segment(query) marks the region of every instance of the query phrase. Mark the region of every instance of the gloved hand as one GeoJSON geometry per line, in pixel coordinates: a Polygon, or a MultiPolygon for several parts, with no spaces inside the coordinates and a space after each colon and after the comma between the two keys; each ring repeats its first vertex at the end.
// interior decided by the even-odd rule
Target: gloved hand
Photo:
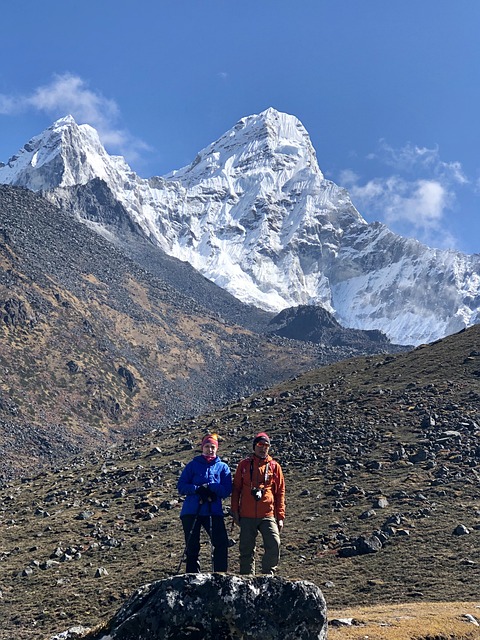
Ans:
{"type": "Polygon", "coordinates": [[[195,493],[200,496],[200,499],[204,502],[208,501],[212,501],[215,497],[215,494],[209,489],[207,485],[202,485],[197,487],[195,493]]]}

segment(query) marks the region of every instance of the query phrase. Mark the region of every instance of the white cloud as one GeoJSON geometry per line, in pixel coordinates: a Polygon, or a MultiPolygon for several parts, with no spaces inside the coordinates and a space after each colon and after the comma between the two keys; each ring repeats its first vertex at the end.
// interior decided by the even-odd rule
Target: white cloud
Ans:
{"type": "Polygon", "coordinates": [[[460,184],[464,184],[468,182],[460,163],[456,161],[452,162],[444,162],[440,157],[438,146],[434,148],[421,147],[408,143],[400,149],[396,149],[387,144],[385,140],[380,140],[377,152],[369,155],[369,159],[376,159],[386,165],[394,168],[397,172],[404,173],[412,173],[425,172],[440,179],[454,182],[460,184]]]}
{"type": "Polygon", "coordinates": [[[19,109],[18,101],[14,97],[6,95],[0,94],[0,115],[8,115],[15,114],[19,109]]]}
{"type": "Polygon", "coordinates": [[[382,211],[384,221],[389,224],[401,221],[407,222],[417,228],[425,228],[437,225],[452,200],[453,196],[441,183],[435,180],[420,179],[415,181],[407,181],[397,176],[393,176],[383,179],[373,179],[362,185],[350,182],[349,189],[352,198],[367,207],[371,207],[378,212],[382,211]]]}
{"type": "Polygon", "coordinates": [[[25,103],[39,110],[51,114],[60,113],[65,114],[69,113],[79,120],[100,128],[106,128],[108,122],[116,119],[119,113],[118,108],[114,101],[106,99],[100,94],[89,89],[86,84],[80,77],[69,74],[55,76],[50,84],[37,88],[31,96],[25,98],[25,103]]]}
{"type": "Polygon", "coordinates": [[[355,185],[359,181],[360,177],[356,172],[351,169],[345,169],[340,172],[339,183],[343,186],[347,188],[351,185],[355,185]]]}
{"type": "Polygon", "coordinates": [[[442,218],[451,195],[439,181],[421,179],[409,184],[398,184],[398,181],[392,181],[392,185],[388,185],[392,196],[386,208],[386,221],[394,221],[399,218],[406,220],[414,226],[424,228],[437,225],[442,218]]]}
{"type": "Polygon", "coordinates": [[[114,151],[123,155],[130,161],[138,160],[139,152],[149,149],[146,144],[118,126],[120,111],[115,101],[106,98],[98,92],[90,89],[81,77],[68,73],[60,75],[55,75],[49,84],[36,88],[31,95],[19,96],[0,95],[0,114],[7,115],[13,115],[26,110],[32,109],[46,114],[54,119],[68,115],[72,115],[79,124],[88,123],[97,130],[103,143],[114,151]]]}
{"type": "Polygon", "coordinates": [[[395,149],[382,140],[376,152],[369,154],[368,158],[394,170],[390,175],[376,177],[363,181],[358,173],[348,168],[341,172],[339,184],[347,188],[355,205],[371,220],[375,219],[383,222],[393,230],[403,235],[414,236],[426,243],[445,248],[455,246],[456,242],[447,228],[447,215],[454,210],[456,202],[456,189],[469,183],[459,162],[444,162],[440,157],[438,148],[431,149],[408,144],[399,149],[395,149]]]}

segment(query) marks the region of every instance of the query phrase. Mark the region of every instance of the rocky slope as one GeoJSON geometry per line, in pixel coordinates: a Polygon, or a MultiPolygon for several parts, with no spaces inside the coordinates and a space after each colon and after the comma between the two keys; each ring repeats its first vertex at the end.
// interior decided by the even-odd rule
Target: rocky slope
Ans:
{"type": "MultiPolygon", "coordinates": [[[[382,603],[445,601],[477,601],[480,578],[480,447],[480,325],[404,354],[361,357],[323,367],[209,413],[172,424],[170,431],[156,430],[108,449],[77,458],[55,470],[0,488],[0,639],[37,639],[77,624],[91,627],[113,614],[136,587],[176,573],[184,545],[179,520],[180,503],[176,490],[178,475],[197,450],[199,438],[208,428],[221,434],[220,455],[234,468],[241,457],[250,452],[253,435],[265,429],[273,440],[272,452],[284,468],[287,485],[287,512],[280,575],[287,578],[313,580],[324,592],[328,609],[382,603]]],[[[210,545],[204,540],[201,555],[203,570],[210,569],[210,545]]],[[[238,546],[230,548],[230,571],[238,571],[238,546]]],[[[233,540],[238,533],[226,523],[233,540]]]]}
{"type": "Polygon", "coordinates": [[[29,191],[4,187],[0,188],[0,441],[2,446],[1,477],[19,469],[25,470],[147,428],[148,424],[164,425],[182,415],[191,415],[312,366],[317,356],[306,346],[294,347],[268,340],[227,321],[137,265],[119,249],[29,191]]]}
{"type": "MultiPolygon", "coordinates": [[[[125,223],[124,243],[112,243],[29,190],[2,186],[0,190],[0,409],[0,480],[31,469],[142,431],[154,425],[166,428],[177,417],[193,415],[321,364],[360,353],[389,350],[391,346],[365,340],[364,344],[320,346],[259,334],[273,316],[243,304],[180,261],[166,255],[130,228],[122,206],[107,209],[117,225],[125,223]]],[[[97,189],[94,202],[106,201],[108,194],[97,189]]]]}

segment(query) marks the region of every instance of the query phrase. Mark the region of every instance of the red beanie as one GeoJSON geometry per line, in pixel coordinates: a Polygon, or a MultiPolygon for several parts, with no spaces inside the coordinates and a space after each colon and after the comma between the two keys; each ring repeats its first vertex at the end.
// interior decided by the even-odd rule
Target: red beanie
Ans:
{"type": "Polygon", "coordinates": [[[257,435],[254,439],[253,444],[254,448],[258,442],[263,442],[270,445],[270,439],[268,435],[264,432],[261,432],[257,434],[257,435]]]}

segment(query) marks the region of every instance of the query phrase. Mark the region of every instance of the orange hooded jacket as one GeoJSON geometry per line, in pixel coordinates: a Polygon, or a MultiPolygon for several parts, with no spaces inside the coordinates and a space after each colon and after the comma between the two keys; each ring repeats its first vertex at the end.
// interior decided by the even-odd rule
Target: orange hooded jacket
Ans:
{"type": "Polygon", "coordinates": [[[239,514],[239,517],[256,518],[274,517],[278,520],[285,520],[285,484],[283,472],[279,463],[269,456],[263,459],[253,455],[239,463],[234,476],[231,503],[231,512],[239,514]],[[262,490],[262,498],[257,501],[251,493],[254,488],[262,490]]]}

